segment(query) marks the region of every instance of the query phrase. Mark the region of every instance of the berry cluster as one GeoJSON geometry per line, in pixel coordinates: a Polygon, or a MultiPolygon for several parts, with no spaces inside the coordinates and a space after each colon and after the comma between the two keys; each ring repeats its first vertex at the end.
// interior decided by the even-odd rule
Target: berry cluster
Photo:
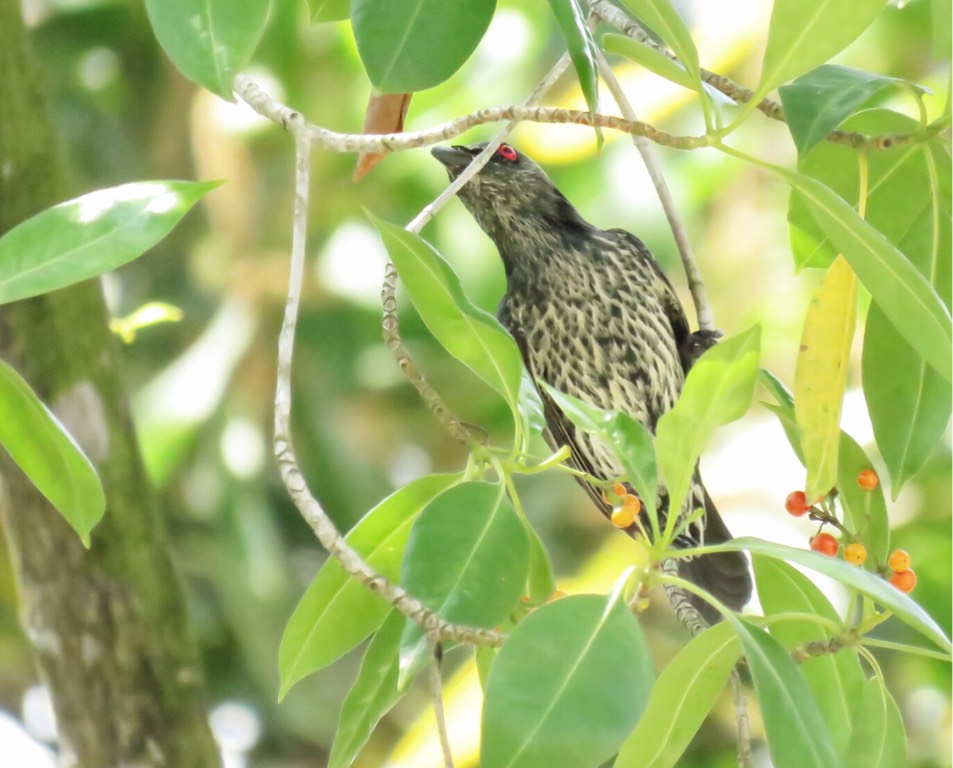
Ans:
{"type": "MultiPolygon", "coordinates": [[[[829,524],[842,532],[850,541],[843,550],[843,555],[846,562],[856,566],[862,565],[867,559],[867,550],[862,542],[854,540],[855,536],[846,530],[833,512],[833,505],[827,502],[833,499],[833,494],[812,504],[808,502],[806,495],[803,491],[794,491],[788,495],[785,501],[785,507],[788,513],[795,517],[800,517],[806,514],[812,519],[821,523],[821,529],[810,541],[810,545],[813,550],[830,557],[836,557],[841,549],[841,544],[832,534],[823,531],[824,525],[829,524]]],[[[891,572],[889,580],[892,585],[902,592],[908,593],[916,586],[917,580],[915,572],[910,569],[911,559],[908,553],[903,550],[896,550],[888,557],[887,566],[891,572]]],[[[879,479],[875,471],[869,468],[860,472],[857,477],[857,483],[863,490],[870,491],[877,487],[879,479]]]]}
{"type": "Polygon", "coordinates": [[[603,497],[607,503],[613,503],[613,509],[610,517],[612,524],[621,529],[625,529],[631,526],[636,520],[641,510],[641,502],[638,497],[628,491],[625,485],[621,483],[615,483],[612,488],[613,502],[603,493],[603,497]]]}

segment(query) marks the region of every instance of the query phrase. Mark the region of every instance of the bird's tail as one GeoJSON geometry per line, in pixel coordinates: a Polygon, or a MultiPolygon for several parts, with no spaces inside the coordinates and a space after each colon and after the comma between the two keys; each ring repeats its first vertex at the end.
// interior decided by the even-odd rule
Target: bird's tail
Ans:
{"type": "MultiPolygon", "coordinates": [[[[725,552],[702,555],[691,559],[679,559],[677,565],[678,575],[690,581],[711,594],[718,600],[733,610],[740,610],[751,598],[752,582],[747,559],[742,552],[725,552]]],[[[732,536],[699,479],[698,485],[703,493],[705,511],[704,540],[705,545],[722,543],[731,540],[732,536]]],[[[709,603],[694,595],[684,596],[709,625],[720,621],[720,614],[709,603]]]]}

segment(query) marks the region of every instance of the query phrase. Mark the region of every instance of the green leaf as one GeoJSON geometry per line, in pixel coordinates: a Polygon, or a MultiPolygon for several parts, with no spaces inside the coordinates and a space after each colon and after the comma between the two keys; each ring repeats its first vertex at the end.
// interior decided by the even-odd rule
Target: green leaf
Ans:
{"type": "Polygon", "coordinates": [[[625,473],[625,479],[632,485],[651,515],[655,513],[658,480],[653,438],[646,428],[627,414],[615,410],[607,411],[591,405],[573,396],[557,390],[541,380],[540,385],[576,427],[582,430],[599,436],[612,447],[625,473]]]}
{"type": "Polygon", "coordinates": [[[164,237],[182,217],[205,193],[218,186],[220,182],[144,181],[96,191],[52,207],[19,224],[0,238],[0,304],[49,292],[102,274],[135,259],[164,237]]]}
{"type": "MultiPolygon", "coordinates": [[[[897,496],[902,487],[925,463],[944,433],[951,414],[951,390],[942,376],[926,364],[922,358],[891,324],[878,304],[874,302],[869,309],[865,330],[862,364],[864,392],[878,445],[891,477],[893,498],[897,496]]],[[[931,283],[946,305],[950,307],[950,276],[951,228],[949,213],[953,200],[949,157],[942,147],[933,145],[920,148],[905,165],[906,177],[916,172],[929,196],[898,244],[914,265],[931,283]]]]}
{"type": "MultiPolygon", "coordinates": [[[[927,241],[926,225],[930,223],[923,215],[932,208],[929,170],[924,162],[922,149],[916,144],[866,154],[869,179],[865,219],[914,260],[914,254],[909,252],[909,246],[927,241]]],[[[859,197],[859,157],[856,150],[842,144],[822,142],[799,159],[798,167],[801,172],[822,182],[856,209],[859,197]]],[[[791,195],[788,218],[791,229],[791,241],[797,267],[827,267],[839,252],[814,219],[801,195],[795,189],[791,195]]],[[[918,123],[905,115],[882,109],[866,110],[843,123],[843,129],[873,135],[910,132],[917,129],[918,123]]],[[[940,151],[933,145],[933,152],[940,151]]]]}
{"type": "MultiPolygon", "coordinates": [[[[816,700],[822,717],[829,727],[832,740],[838,754],[843,755],[850,739],[853,707],[865,680],[857,653],[849,648],[834,654],[826,654],[804,660],[800,668],[816,700]]],[[[785,562],[755,555],[753,562],[758,594],[765,616],[775,616],[787,613],[811,614],[841,624],[840,617],[818,588],[802,574],[785,562]]],[[[771,623],[770,634],[790,650],[803,643],[832,638],[832,634],[825,625],[807,620],[799,621],[784,620],[771,623]]]]}
{"type": "Polygon", "coordinates": [[[837,485],[841,504],[844,510],[844,522],[850,530],[856,533],[869,552],[865,565],[870,571],[885,564],[890,546],[889,523],[882,485],[878,483],[876,488],[869,490],[860,487],[856,478],[861,471],[873,468],[871,460],[853,438],[845,432],[841,432],[839,444],[839,456],[837,485]]]}
{"type": "Polygon", "coordinates": [[[686,497],[699,455],[715,429],[739,418],[745,413],[752,399],[757,372],[760,347],[760,326],[755,326],[747,331],[724,341],[706,351],[692,367],[676,405],[659,420],[656,432],[656,451],[660,474],[668,490],[670,509],[679,510],[686,497]]]}
{"type": "Polygon", "coordinates": [[[663,670],[654,686],[646,708],[635,730],[624,743],[613,768],[669,768],[675,766],[716,702],[740,653],[739,642],[730,624],[721,623],[706,630],[692,639],[663,670]]]}
{"type": "Polygon", "coordinates": [[[600,39],[606,52],[622,55],[632,60],[658,75],[685,88],[698,91],[698,81],[682,65],[650,46],[623,35],[617,34],[606,34],[600,39]]]}
{"type": "Polygon", "coordinates": [[[828,576],[866,595],[884,607],[889,609],[902,621],[929,639],[946,652],[950,652],[953,648],[941,627],[912,598],[896,589],[885,580],[867,570],[853,566],[840,559],[832,558],[807,550],[794,548],[754,538],[742,537],[723,544],[695,548],[691,551],[699,554],[722,551],[746,551],[800,565],[828,576]]]}
{"type": "Polygon", "coordinates": [[[690,32],[679,14],[668,0],[624,0],[624,4],[643,22],[665,41],[691,76],[694,90],[700,91],[700,70],[698,54],[690,32]]]}
{"type": "Polygon", "coordinates": [[[885,8],[885,0],[854,0],[847,4],[840,0],[774,0],[768,35],[768,40],[763,60],[761,78],[752,102],[757,103],[778,86],[825,63],[857,38],[885,8]]]}
{"type": "Polygon", "coordinates": [[[372,83],[378,91],[389,93],[415,92],[438,85],[453,75],[473,52],[490,24],[495,8],[495,0],[459,0],[449,3],[444,0],[351,0],[351,17],[357,48],[372,83]]]}
{"type": "Polygon", "coordinates": [[[36,487],[64,517],[87,548],[90,544],[90,532],[105,513],[106,499],[101,482],[92,464],[65,429],[40,400],[27,383],[12,367],[0,360],[0,444],[36,487]]]}
{"type": "Polygon", "coordinates": [[[271,5],[270,0],[146,0],[146,9],[156,38],[177,69],[189,79],[227,100],[232,100],[232,83],[237,72],[248,64],[254,54],[265,28],[271,5]]]}
{"type": "Polygon", "coordinates": [[[922,89],[906,81],[836,65],[825,64],[779,89],[786,120],[800,157],[804,155],[865,103],[889,89],[905,86],[916,89],[922,89]]]}
{"type": "Polygon", "coordinates": [[[522,358],[514,340],[492,315],[474,306],[465,295],[458,277],[447,262],[428,244],[416,235],[372,216],[413,304],[430,331],[449,353],[466,365],[504,397],[516,419],[517,418],[520,385],[522,374],[522,358]]]}
{"type": "Polygon", "coordinates": [[[654,675],[651,659],[638,623],[622,600],[593,595],[575,595],[556,600],[537,609],[517,626],[497,655],[487,680],[482,720],[481,765],[497,768],[592,768],[613,756],[635,725],[649,697],[654,675]]]}
{"type": "MultiPolygon", "coordinates": [[[[401,571],[401,584],[409,592],[447,621],[488,629],[500,624],[517,604],[525,586],[529,565],[529,542],[522,522],[507,499],[502,485],[479,482],[468,482],[454,486],[433,499],[415,522],[405,551],[401,571]]],[[[425,665],[430,655],[427,639],[418,624],[408,619],[401,639],[400,688],[425,665]]]]}
{"type": "Polygon", "coordinates": [[[556,586],[552,563],[546,548],[533,527],[528,522],[524,522],[524,526],[529,542],[529,568],[527,576],[527,588],[530,605],[538,605],[550,597],[556,591],[556,586]]]}
{"type": "Polygon", "coordinates": [[[392,609],[369,643],[356,680],[344,700],[327,768],[348,768],[366,743],[379,720],[396,704],[406,691],[398,688],[398,648],[405,618],[399,611],[392,609]]]}
{"type": "Polygon", "coordinates": [[[953,363],[953,331],[950,314],[931,285],[900,251],[841,198],[817,180],[780,168],[775,169],[801,194],[814,218],[834,245],[845,257],[855,272],[894,326],[929,365],[949,380],[953,363]]]}
{"type": "Polygon", "coordinates": [[[905,728],[898,707],[881,679],[875,676],[866,682],[860,695],[857,699],[853,718],[854,728],[846,755],[846,768],[889,768],[908,765],[905,728]]]}
{"type": "Polygon", "coordinates": [[[586,20],[586,12],[580,4],[579,0],[548,0],[564,38],[589,110],[594,113],[598,113],[598,86],[599,80],[596,47],[591,30],[586,20]]]}
{"type": "Polygon", "coordinates": [[[313,22],[320,22],[339,21],[348,19],[350,15],[350,0],[309,0],[309,5],[311,12],[311,18],[313,22]]]}
{"type": "Polygon", "coordinates": [[[810,501],[825,496],[836,483],[841,410],[856,322],[857,304],[857,279],[846,260],[838,257],[832,264],[810,302],[804,324],[797,360],[795,382],[795,417],[800,430],[800,442],[807,470],[806,493],[810,501]]]}
{"type": "Polygon", "coordinates": [[[819,768],[836,768],[843,764],[833,746],[829,726],[823,719],[817,703],[798,667],[778,641],[762,630],[733,616],[730,620],[741,640],[761,709],[768,747],[774,768],[803,768],[810,765],[819,768]]]}
{"type": "MultiPolygon", "coordinates": [[[[389,604],[372,593],[362,584],[349,576],[335,559],[330,559],[324,565],[299,602],[284,631],[279,650],[279,669],[281,677],[281,698],[300,679],[326,666],[350,650],[381,624],[390,610],[389,604]]],[[[414,521],[424,507],[436,496],[460,480],[460,475],[432,475],[419,478],[396,491],[367,513],[345,537],[348,544],[364,557],[369,564],[388,579],[396,581],[400,572],[401,558],[414,521]]]]}

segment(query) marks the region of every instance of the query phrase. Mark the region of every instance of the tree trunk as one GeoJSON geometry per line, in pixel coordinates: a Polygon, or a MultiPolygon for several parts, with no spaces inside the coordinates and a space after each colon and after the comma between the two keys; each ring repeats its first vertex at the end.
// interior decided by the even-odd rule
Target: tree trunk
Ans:
{"type": "MultiPolygon", "coordinates": [[[[106,517],[93,532],[90,550],[0,449],[0,512],[18,581],[20,618],[54,702],[62,764],[82,768],[144,767],[205,768],[221,764],[207,721],[202,678],[187,630],[184,595],[172,567],[157,501],[143,468],[123,386],[118,342],[110,332],[99,281],[91,281],[38,298],[0,306],[0,356],[19,370],[70,431],[99,470],[107,495],[106,517]]],[[[70,196],[58,141],[47,114],[43,85],[21,18],[18,0],[0,0],[0,234],[39,210],[70,196]]]]}

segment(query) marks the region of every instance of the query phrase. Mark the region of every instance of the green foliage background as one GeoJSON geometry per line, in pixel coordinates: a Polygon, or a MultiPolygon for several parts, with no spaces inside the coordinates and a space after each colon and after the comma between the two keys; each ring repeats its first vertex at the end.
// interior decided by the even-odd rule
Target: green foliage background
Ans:
{"type": "MultiPolygon", "coordinates": [[[[265,724],[253,761],[254,766],[323,766],[344,695],[357,669],[355,654],[296,685],[279,706],[276,651],[286,620],[325,556],[291,505],[275,474],[269,448],[276,334],[283,303],[292,202],[292,159],[288,137],[185,81],[159,51],[144,8],[136,2],[89,2],[40,5],[32,22],[49,76],[56,120],[74,163],[76,193],[146,178],[227,179],[184,223],[143,258],[109,276],[106,285],[117,318],[157,300],[182,308],[183,320],[140,330],[126,351],[143,450],[162,492],[213,702],[238,699],[252,706],[265,724]]],[[[295,366],[295,433],[299,456],[314,491],[343,530],[392,490],[424,471],[457,471],[466,456],[439,428],[400,373],[381,341],[375,287],[381,277],[380,248],[365,209],[390,222],[405,223],[442,188],[446,176],[425,150],[391,156],[360,183],[352,183],[353,156],[315,152],[309,272],[295,366]]],[[[803,312],[820,274],[808,269],[794,274],[785,219],[788,191],[783,181],[718,154],[665,152],[662,160],[697,250],[718,325],[732,335],[760,321],[764,335],[762,364],[791,383],[803,312]]],[[[265,86],[318,124],[359,132],[370,87],[347,23],[307,24],[304,4],[276,1],[255,60],[265,86]]],[[[630,228],[646,241],[680,287],[684,282],[666,223],[649,187],[631,183],[638,161],[627,139],[609,135],[600,155],[592,131],[574,127],[522,126],[512,141],[547,166],[558,185],[595,225],[630,228]]],[[[520,3],[503,1],[489,37],[450,81],[414,96],[408,127],[423,127],[482,106],[521,102],[564,49],[555,20],[520,3]],[[518,34],[527,42],[502,54],[500,36],[518,34]]],[[[605,577],[628,554],[570,479],[548,475],[521,483],[523,504],[548,544],[560,578],[606,587],[605,577]]],[[[900,496],[893,543],[913,553],[920,580],[915,597],[950,634],[950,453],[948,436],[900,496]]],[[[912,766],[950,765],[950,666],[920,658],[883,654],[879,657],[907,725],[912,766]]],[[[835,62],[926,84],[939,93],[929,102],[940,113],[946,82],[929,55],[931,3],[916,0],[886,12],[835,62]]],[[[417,361],[456,413],[503,436],[510,428],[508,412],[494,392],[440,350],[406,300],[401,328],[417,361]]],[[[470,298],[491,312],[504,288],[502,268],[490,243],[455,202],[423,233],[454,265],[470,298]]],[[[36,682],[26,642],[16,624],[14,584],[0,547],[0,708],[18,713],[23,692],[36,682]]],[[[734,765],[732,706],[726,697],[681,764],[707,766],[734,765]]],[[[654,94],[646,81],[634,106],[648,120],[681,134],[701,131],[678,97],[654,94]]],[[[743,34],[703,64],[745,83],[756,83],[761,51],[743,34]]],[[[422,688],[383,722],[360,765],[376,766],[426,702],[422,688]]],[[[748,151],[784,164],[794,161],[784,127],[757,120],[742,132],[748,151]]],[[[654,658],[664,661],[686,642],[682,628],[656,606],[642,623],[654,658]]],[[[759,510],[769,524],[784,524],[783,498],[803,480],[792,475],[792,486],[775,488],[776,504],[759,510]]],[[[584,99],[571,73],[554,93],[554,101],[579,107],[584,99]]],[[[893,621],[885,636],[910,640],[907,628],[893,621]]],[[[859,384],[858,345],[847,386],[859,384]]],[[[742,426],[770,416],[755,409],[742,426]]]]}

